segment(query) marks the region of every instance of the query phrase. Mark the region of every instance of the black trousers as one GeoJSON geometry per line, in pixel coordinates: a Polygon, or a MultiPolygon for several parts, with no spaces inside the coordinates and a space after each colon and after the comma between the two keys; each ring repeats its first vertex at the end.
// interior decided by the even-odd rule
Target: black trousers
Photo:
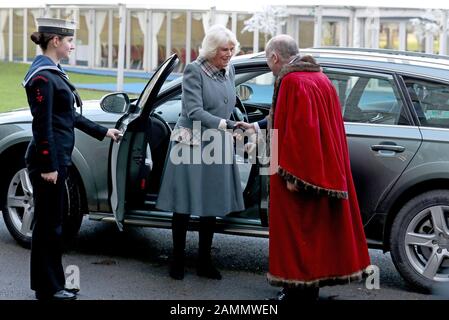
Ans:
{"type": "Polygon", "coordinates": [[[62,264],[62,252],[63,248],[62,239],[62,227],[63,213],[67,205],[65,181],[67,177],[67,167],[62,167],[58,172],[57,184],[55,184],[45,181],[38,172],[30,173],[30,177],[33,188],[34,208],[34,225],[32,237],[31,252],[31,289],[41,294],[52,294],[64,288],[65,282],[65,276],[62,264]]]}

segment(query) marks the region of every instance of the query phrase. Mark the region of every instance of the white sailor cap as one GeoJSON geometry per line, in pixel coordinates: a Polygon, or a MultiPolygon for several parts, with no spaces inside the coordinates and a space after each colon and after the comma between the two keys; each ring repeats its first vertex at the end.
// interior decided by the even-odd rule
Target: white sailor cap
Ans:
{"type": "Polygon", "coordinates": [[[37,18],[38,32],[45,33],[52,33],[64,36],[73,36],[76,28],[76,22],[67,20],[52,18],[37,18]]]}

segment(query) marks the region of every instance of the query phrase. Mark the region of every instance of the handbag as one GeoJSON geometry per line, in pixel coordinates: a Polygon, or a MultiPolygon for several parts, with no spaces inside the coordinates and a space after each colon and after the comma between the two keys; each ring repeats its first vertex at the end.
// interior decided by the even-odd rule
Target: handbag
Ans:
{"type": "Polygon", "coordinates": [[[189,145],[195,146],[200,145],[201,141],[201,131],[199,130],[193,130],[189,128],[180,126],[176,127],[178,128],[173,129],[170,140],[173,141],[184,144],[189,145]]]}

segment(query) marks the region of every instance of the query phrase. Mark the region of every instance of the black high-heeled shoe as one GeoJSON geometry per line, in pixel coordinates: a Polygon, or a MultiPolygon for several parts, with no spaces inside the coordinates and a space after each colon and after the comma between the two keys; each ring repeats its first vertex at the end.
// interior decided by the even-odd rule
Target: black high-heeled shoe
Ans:
{"type": "Polygon", "coordinates": [[[183,280],[185,272],[184,267],[184,263],[178,262],[172,262],[172,263],[170,266],[169,274],[171,278],[175,279],[176,280],[183,280]]]}
{"type": "Polygon", "coordinates": [[[216,280],[221,280],[222,276],[218,269],[210,262],[205,262],[207,263],[200,263],[197,268],[197,274],[198,276],[216,280]]]}

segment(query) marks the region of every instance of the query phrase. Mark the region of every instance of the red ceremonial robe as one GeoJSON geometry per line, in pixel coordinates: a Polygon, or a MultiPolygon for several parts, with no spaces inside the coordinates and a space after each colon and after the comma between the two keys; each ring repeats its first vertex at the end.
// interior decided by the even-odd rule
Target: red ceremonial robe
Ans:
{"type": "Polygon", "coordinates": [[[340,284],[360,279],[370,263],[367,245],[352,177],[346,138],[339,100],[335,89],[330,81],[315,62],[308,57],[309,61],[286,65],[281,71],[276,84],[271,117],[273,128],[278,130],[278,143],[272,142],[271,153],[278,151],[278,172],[270,177],[269,239],[269,268],[268,279],[271,285],[294,287],[309,286],[321,287],[327,285],[340,284]],[[300,191],[292,192],[287,189],[287,180],[294,184],[300,191]]]}

